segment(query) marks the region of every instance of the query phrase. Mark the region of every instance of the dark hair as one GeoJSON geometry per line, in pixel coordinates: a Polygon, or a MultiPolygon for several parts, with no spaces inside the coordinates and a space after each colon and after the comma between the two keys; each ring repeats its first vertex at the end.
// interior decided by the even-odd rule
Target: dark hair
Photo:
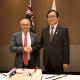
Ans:
{"type": "Polygon", "coordinates": [[[55,12],[57,17],[59,17],[59,15],[58,11],[54,10],[49,10],[47,14],[47,16],[48,18],[48,14],[51,12],[55,12]]]}

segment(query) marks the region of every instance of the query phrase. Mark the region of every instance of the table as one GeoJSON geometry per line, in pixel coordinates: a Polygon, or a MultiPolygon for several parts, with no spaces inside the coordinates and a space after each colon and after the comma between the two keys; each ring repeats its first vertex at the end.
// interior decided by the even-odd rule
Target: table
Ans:
{"type": "MultiPolygon", "coordinates": [[[[43,74],[42,76],[42,80],[80,80],[80,75],[73,75],[63,74],[59,75],[53,74],[54,75],[50,74],[43,74]]],[[[0,73],[0,80],[7,80],[7,73],[0,73]]]]}
{"type": "Polygon", "coordinates": [[[43,76],[42,80],[80,80],[80,75],[67,75],[67,74],[55,75],[43,74],[43,76]]]}

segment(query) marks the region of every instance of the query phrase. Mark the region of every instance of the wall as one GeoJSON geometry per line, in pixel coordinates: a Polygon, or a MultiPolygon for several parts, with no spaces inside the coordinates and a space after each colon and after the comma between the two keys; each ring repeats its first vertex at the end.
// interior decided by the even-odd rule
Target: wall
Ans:
{"type": "MultiPolygon", "coordinates": [[[[25,15],[26,8],[27,4],[27,0],[0,0],[0,70],[9,70],[13,67],[14,57],[15,54],[12,54],[9,50],[9,44],[11,37],[11,36],[14,32],[19,31],[19,23],[20,19],[24,17],[25,15]]],[[[69,71],[74,72],[80,72],[80,68],[79,70],[80,64],[80,58],[79,60],[80,52],[80,36],[79,38],[80,30],[80,21],[79,23],[80,19],[80,8],[79,10],[80,4],[79,6],[80,1],[78,0],[56,0],[57,11],[58,10],[60,14],[60,23],[64,25],[65,26],[67,26],[69,30],[70,40],[70,55],[71,55],[70,57],[71,67],[69,71]]],[[[53,0],[32,0],[32,6],[34,14],[35,28],[36,33],[40,36],[40,35],[42,28],[45,28],[47,24],[47,21],[46,14],[49,9],[51,9],[52,1],[53,0]]],[[[42,56],[43,54],[41,49],[41,51],[41,67],[43,68],[42,56]]]]}
{"type": "Polygon", "coordinates": [[[19,31],[19,25],[20,27],[19,22],[25,15],[25,14],[27,2],[26,0],[0,0],[0,70],[11,70],[11,69],[13,66],[14,54],[12,54],[9,50],[9,45],[11,37],[11,36],[14,32],[19,31]]]}

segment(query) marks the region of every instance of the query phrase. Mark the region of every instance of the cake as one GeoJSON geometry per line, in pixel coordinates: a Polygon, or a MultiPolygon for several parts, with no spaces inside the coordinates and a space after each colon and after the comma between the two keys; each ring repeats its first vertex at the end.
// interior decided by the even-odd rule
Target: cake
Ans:
{"type": "Polygon", "coordinates": [[[42,70],[41,69],[17,69],[13,71],[13,73],[10,72],[8,76],[8,79],[7,80],[41,80],[42,79],[42,70]],[[15,72],[16,71],[16,73],[15,72]],[[13,74],[14,73],[14,74],[13,74]]]}

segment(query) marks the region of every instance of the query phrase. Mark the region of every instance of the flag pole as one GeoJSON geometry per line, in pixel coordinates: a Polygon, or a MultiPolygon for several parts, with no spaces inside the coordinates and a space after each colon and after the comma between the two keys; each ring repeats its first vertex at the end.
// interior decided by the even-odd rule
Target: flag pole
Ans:
{"type": "Polygon", "coordinates": [[[52,10],[56,10],[56,2],[57,1],[53,0],[52,6],[52,10]]]}

